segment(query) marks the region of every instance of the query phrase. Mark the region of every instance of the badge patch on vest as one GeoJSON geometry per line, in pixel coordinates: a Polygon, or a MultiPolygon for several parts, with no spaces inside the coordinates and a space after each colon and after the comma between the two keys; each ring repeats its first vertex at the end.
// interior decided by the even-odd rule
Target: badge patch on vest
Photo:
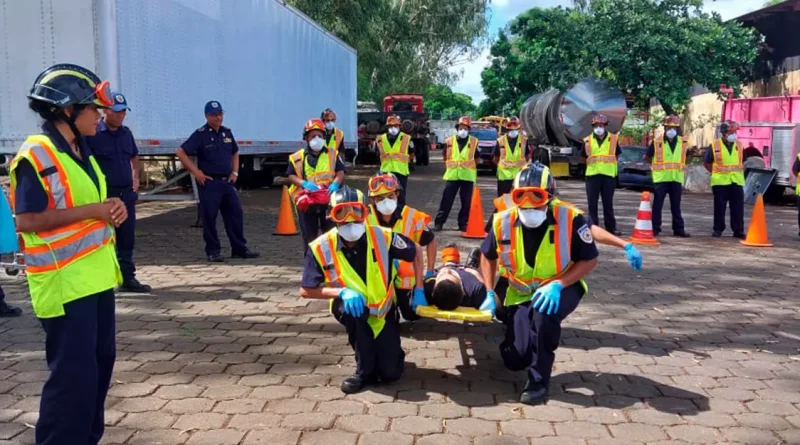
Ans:
{"type": "Polygon", "coordinates": [[[583,225],[578,231],[579,236],[582,241],[588,244],[589,244],[593,243],[593,239],[590,228],[589,229],[588,225],[583,225]]]}
{"type": "Polygon", "coordinates": [[[395,235],[393,238],[392,245],[397,248],[403,250],[408,248],[408,246],[406,242],[399,236],[395,235]]]}

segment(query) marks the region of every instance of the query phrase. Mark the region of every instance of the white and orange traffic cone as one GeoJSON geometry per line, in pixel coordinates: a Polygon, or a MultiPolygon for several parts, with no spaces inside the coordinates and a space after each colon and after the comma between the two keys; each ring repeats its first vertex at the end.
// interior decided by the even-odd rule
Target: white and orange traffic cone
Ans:
{"type": "Polygon", "coordinates": [[[642,193],[642,198],[632,236],[627,240],[635,244],[652,245],[661,245],[655,238],[652,223],[652,211],[649,192],[646,191],[642,193]]]}

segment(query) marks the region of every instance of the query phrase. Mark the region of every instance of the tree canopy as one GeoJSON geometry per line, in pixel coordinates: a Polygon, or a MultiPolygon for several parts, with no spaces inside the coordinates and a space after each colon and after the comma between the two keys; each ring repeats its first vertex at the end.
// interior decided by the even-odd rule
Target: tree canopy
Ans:
{"type": "Polygon", "coordinates": [[[431,84],[423,93],[425,101],[424,106],[427,114],[434,118],[449,119],[455,119],[463,115],[469,115],[473,117],[477,109],[470,96],[462,93],[454,93],[449,86],[438,84],[431,84]]]}
{"type": "Polygon", "coordinates": [[[447,69],[461,60],[475,57],[487,41],[487,0],[287,0],[291,4],[358,51],[358,96],[360,100],[371,100],[379,102],[388,93],[420,92],[436,81],[445,84],[453,81],[453,76],[447,69]]]}
{"type": "Polygon", "coordinates": [[[686,105],[690,99],[690,88],[698,84],[718,93],[721,84],[737,89],[749,78],[762,42],[760,34],[735,22],[723,23],[718,14],[708,14],[702,11],[702,0],[592,0],[571,8],[533,8],[521,14],[500,33],[491,48],[491,63],[482,73],[482,85],[487,98],[481,105],[480,112],[497,113],[506,108],[517,110],[528,97],[551,88],[565,88],[585,77],[595,77],[607,80],[630,97],[640,106],[648,105],[651,98],[657,98],[668,112],[686,105]]]}

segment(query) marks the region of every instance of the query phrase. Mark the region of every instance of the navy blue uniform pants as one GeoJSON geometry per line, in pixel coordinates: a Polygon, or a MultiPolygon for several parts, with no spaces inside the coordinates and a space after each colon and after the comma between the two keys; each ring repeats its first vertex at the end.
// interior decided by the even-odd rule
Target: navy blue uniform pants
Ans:
{"type": "Polygon", "coordinates": [[[221,213],[225,229],[234,255],[244,253],[248,250],[243,231],[243,212],[239,197],[234,185],[226,179],[216,178],[212,180],[207,180],[203,186],[199,187],[200,202],[203,225],[203,235],[206,246],[205,248],[206,254],[210,256],[221,254],[221,247],[216,228],[217,215],[221,213]]]}
{"type": "Polygon", "coordinates": [[[664,203],[667,196],[669,197],[672,217],[672,229],[674,234],[680,234],[685,232],[684,222],[681,211],[681,202],[683,186],[680,182],[669,181],[654,184],[655,189],[652,213],[652,220],[654,232],[657,234],[661,232],[662,224],[662,212],[664,203]]]}
{"type": "Polygon", "coordinates": [[[327,218],[327,208],[324,206],[311,206],[304,212],[298,212],[298,217],[300,229],[304,244],[304,255],[308,248],[308,244],[313,241],[322,234],[333,228],[335,224],[327,218]]]}
{"type": "Polygon", "coordinates": [[[407,321],[414,321],[420,319],[420,317],[412,308],[413,289],[401,289],[395,288],[395,292],[398,310],[403,319],[407,321]]]}
{"type": "Polygon", "coordinates": [[[348,341],[355,353],[356,365],[356,374],[363,378],[379,380],[384,383],[395,381],[401,378],[404,370],[404,362],[405,354],[401,346],[398,314],[396,308],[392,307],[385,318],[386,322],[383,329],[376,338],[368,322],[368,312],[365,307],[365,312],[358,318],[345,314],[342,300],[338,298],[334,300],[332,311],[335,319],[344,326],[348,335],[348,341]]]}
{"type": "Polygon", "coordinates": [[[393,173],[397,178],[400,185],[402,189],[399,194],[398,201],[398,208],[402,208],[406,203],[406,198],[408,183],[408,175],[402,175],[397,173],[393,173]]]}
{"type": "Polygon", "coordinates": [[[124,283],[128,283],[135,278],[135,265],[133,259],[133,254],[135,242],[135,235],[136,213],[135,205],[139,195],[131,190],[120,192],[117,196],[125,203],[128,215],[128,217],[125,222],[115,229],[116,237],[116,252],[124,283]]]}
{"type": "Polygon", "coordinates": [[[456,195],[460,195],[461,207],[458,216],[458,225],[460,229],[466,228],[468,221],[471,201],[475,183],[470,181],[458,180],[446,181],[446,183],[438,212],[435,219],[435,225],[439,226],[444,225],[451,211],[456,195]]]}
{"type": "Polygon", "coordinates": [[[735,235],[744,234],[744,194],[742,186],[732,184],[721,186],[712,186],[714,202],[713,232],[721,234],[726,229],[725,222],[726,207],[730,202],[730,226],[735,235]]]}
{"type": "Polygon", "coordinates": [[[599,199],[602,199],[604,219],[603,220],[606,230],[613,233],[617,230],[617,225],[614,212],[613,204],[613,200],[616,187],[616,178],[601,174],[599,175],[587,176],[585,180],[588,204],[589,214],[593,221],[599,225],[598,203],[599,199]]]}
{"type": "MultiPolygon", "coordinates": [[[[513,371],[527,370],[529,382],[548,385],[555,358],[555,352],[559,345],[562,321],[576,309],[584,294],[584,288],[578,283],[562,290],[558,313],[551,315],[546,315],[533,309],[533,302],[528,302],[498,309],[497,317],[506,325],[505,335],[500,347],[500,353],[506,367],[513,371]]],[[[501,278],[498,282],[496,290],[499,300],[504,301],[508,284],[507,280],[501,278]]]]}
{"type": "Polygon", "coordinates": [[[42,390],[39,416],[35,432],[36,445],[98,444],[104,432],[104,405],[112,375],[115,359],[115,300],[113,289],[102,292],[64,304],[65,316],[39,320],[46,334],[46,359],[50,374],[42,390]]]}

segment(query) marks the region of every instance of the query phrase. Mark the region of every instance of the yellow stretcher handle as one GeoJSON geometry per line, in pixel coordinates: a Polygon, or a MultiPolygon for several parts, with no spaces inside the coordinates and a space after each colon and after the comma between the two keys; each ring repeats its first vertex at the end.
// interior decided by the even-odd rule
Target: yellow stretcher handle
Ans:
{"type": "Polygon", "coordinates": [[[472,322],[491,322],[493,318],[491,311],[481,311],[472,307],[459,307],[452,311],[441,310],[434,306],[418,306],[416,312],[420,317],[447,320],[460,320],[472,322]]]}

